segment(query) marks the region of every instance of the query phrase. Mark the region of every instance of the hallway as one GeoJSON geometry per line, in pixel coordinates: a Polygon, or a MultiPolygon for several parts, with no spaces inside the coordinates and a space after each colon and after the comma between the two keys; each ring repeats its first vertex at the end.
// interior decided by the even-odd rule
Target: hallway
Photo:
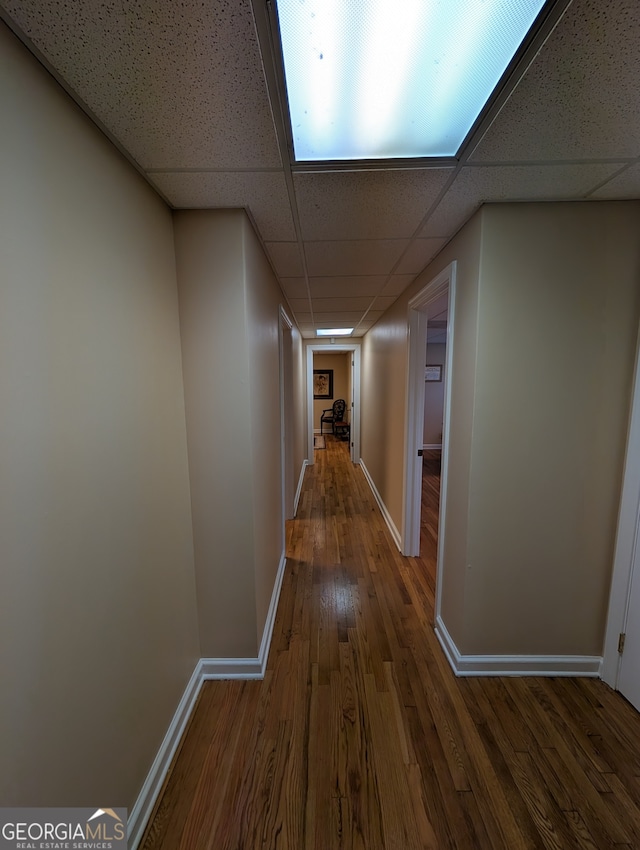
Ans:
{"type": "Polygon", "coordinates": [[[422,559],[404,558],[397,552],[361,470],[349,462],[346,444],[328,437],[326,450],[316,450],[314,466],[308,468],[296,519],[288,524],[288,559],[265,680],[205,682],[188,731],[141,847],[145,850],[255,850],[259,848],[397,850],[460,848],[467,850],[535,848],[640,848],[640,716],[617,694],[595,679],[454,678],[433,631],[436,513],[431,500],[437,496],[436,476],[428,475],[422,503],[433,512],[423,518],[422,559]]]}

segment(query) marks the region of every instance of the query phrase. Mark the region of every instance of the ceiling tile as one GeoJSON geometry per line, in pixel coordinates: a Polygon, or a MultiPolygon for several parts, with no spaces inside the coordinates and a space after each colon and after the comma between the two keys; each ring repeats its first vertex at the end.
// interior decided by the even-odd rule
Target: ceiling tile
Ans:
{"type": "Polygon", "coordinates": [[[415,279],[416,275],[414,274],[394,274],[388,281],[383,290],[383,296],[393,296],[394,299],[402,293],[415,279]]]}
{"type": "Polygon", "coordinates": [[[640,111],[638,107],[638,77],[640,73],[640,17],[637,0],[616,0],[610,3],[599,0],[574,0],[483,138],[472,154],[473,161],[544,160],[561,160],[636,157],[640,152],[640,111]]]}
{"type": "Polygon", "coordinates": [[[151,174],[151,179],[174,207],[181,209],[197,209],[243,207],[248,208],[263,239],[277,241],[295,240],[296,236],[283,172],[164,172],[151,174]]]}
{"type": "Polygon", "coordinates": [[[384,313],[384,310],[371,310],[366,314],[366,319],[372,322],[378,321],[379,317],[380,319],[384,313]]]}
{"type": "Polygon", "coordinates": [[[318,327],[334,327],[351,326],[357,324],[362,317],[365,311],[341,311],[316,313],[314,309],[314,318],[318,327]]]}
{"type": "Polygon", "coordinates": [[[298,277],[303,274],[303,267],[297,242],[266,242],[265,246],[279,277],[298,277]]]}
{"type": "Polygon", "coordinates": [[[303,237],[317,240],[392,239],[412,236],[452,173],[450,169],[385,170],[350,172],[331,172],[293,175],[295,190],[303,237]]]}
{"type": "Polygon", "coordinates": [[[619,164],[609,163],[604,164],[504,166],[488,166],[466,167],[461,170],[453,185],[424,227],[421,236],[442,237],[448,238],[454,234],[457,230],[483,202],[531,200],[567,200],[584,198],[591,188],[619,169],[619,164]]]}
{"type": "Polygon", "coordinates": [[[640,163],[636,163],[618,174],[593,193],[590,197],[598,199],[640,199],[640,163]]]}
{"type": "Polygon", "coordinates": [[[333,241],[305,242],[305,250],[309,274],[314,276],[337,275],[373,275],[390,271],[408,244],[408,240],[381,240],[372,241],[333,241]]]}
{"type": "Polygon", "coordinates": [[[374,303],[375,308],[383,311],[387,309],[397,300],[397,296],[381,296],[376,296],[374,303]]]}
{"type": "Polygon", "coordinates": [[[326,298],[322,297],[313,299],[313,305],[314,313],[319,314],[325,312],[348,311],[359,311],[364,312],[371,304],[373,297],[362,297],[344,298],[340,297],[334,298],[326,298]]]}
{"type": "Polygon", "coordinates": [[[380,292],[387,279],[387,275],[376,275],[374,276],[347,276],[325,277],[310,277],[309,282],[313,298],[324,297],[356,297],[373,296],[380,292]]]}
{"type": "Polygon", "coordinates": [[[303,298],[307,298],[308,294],[307,285],[304,277],[280,277],[279,281],[286,295],[290,298],[294,298],[298,299],[303,298]]]}
{"type": "Polygon", "coordinates": [[[2,0],[7,13],[99,119],[144,168],[202,168],[277,167],[281,165],[250,0],[211,0],[205,4],[197,0],[139,0],[135,2],[103,0],[99,3],[80,3],[49,0],[27,3],[22,0],[2,0]]]}
{"type": "Polygon", "coordinates": [[[309,311],[310,307],[310,302],[308,298],[296,298],[292,299],[289,299],[289,303],[292,309],[297,313],[300,311],[309,311]]]}
{"type": "Polygon", "coordinates": [[[399,274],[403,274],[407,273],[416,274],[422,271],[433,257],[434,257],[446,242],[445,238],[430,238],[426,239],[415,239],[408,247],[401,259],[395,271],[399,274]]]}

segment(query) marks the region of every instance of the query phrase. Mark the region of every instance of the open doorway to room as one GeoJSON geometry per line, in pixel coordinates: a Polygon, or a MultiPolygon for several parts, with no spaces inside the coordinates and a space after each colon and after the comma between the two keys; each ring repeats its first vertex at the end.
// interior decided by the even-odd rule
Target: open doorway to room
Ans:
{"type": "Polygon", "coordinates": [[[332,427],[325,425],[321,428],[322,411],[331,409],[337,399],[343,398],[346,402],[343,422],[348,423],[348,428],[339,429],[339,436],[347,438],[349,445],[349,454],[352,462],[360,463],[360,343],[334,343],[315,344],[307,346],[307,397],[308,463],[313,463],[314,451],[314,436],[320,435],[321,429],[334,436],[332,427]],[[318,382],[322,378],[321,398],[314,398],[314,378],[316,374],[318,382]]]}
{"type": "Polygon", "coordinates": [[[436,581],[436,615],[439,611],[443,546],[446,532],[446,496],[448,461],[448,435],[450,411],[456,264],[454,261],[409,301],[409,351],[405,453],[405,480],[402,548],[403,555],[421,556],[421,536],[423,515],[433,537],[433,544],[437,540],[436,581]]]}
{"type": "Polygon", "coordinates": [[[444,428],[444,409],[446,377],[447,326],[448,320],[448,290],[426,307],[427,322],[423,420],[423,437],[422,480],[419,553],[421,557],[435,565],[437,560],[437,549],[443,432],[444,428]]]}

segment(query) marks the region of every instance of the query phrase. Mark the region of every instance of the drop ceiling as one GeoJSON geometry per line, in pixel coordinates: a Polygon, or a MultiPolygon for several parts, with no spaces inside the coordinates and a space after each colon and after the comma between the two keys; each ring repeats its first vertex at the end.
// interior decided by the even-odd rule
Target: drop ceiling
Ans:
{"type": "Polygon", "coordinates": [[[0,15],[173,208],[245,208],[252,219],[304,337],[313,337],[317,327],[355,326],[357,336],[366,332],[482,203],[504,201],[600,200],[640,198],[640,5],[637,0],[574,0],[564,5],[525,60],[517,86],[476,129],[456,161],[434,164],[412,162],[400,167],[329,170],[300,169],[290,163],[281,93],[270,50],[267,6],[257,0],[181,0],[92,0],[62,3],[57,0],[0,0],[0,15]]]}

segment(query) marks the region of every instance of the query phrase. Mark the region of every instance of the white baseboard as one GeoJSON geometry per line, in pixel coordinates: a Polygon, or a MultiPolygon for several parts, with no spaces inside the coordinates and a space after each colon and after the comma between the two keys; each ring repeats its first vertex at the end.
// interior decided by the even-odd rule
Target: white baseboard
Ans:
{"type": "Polygon", "coordinates": [[[274,584],[269,608],[266,619],[261,642],[258,659],[260,663],[261,678],[264,678],[275,622],[280,594],[286,566],[286,555],[283,550],[280,560],[274,584]]]}
{"type": "Polygon", "coordinates": [[[309,462],[306,458],[303,462],[294,499],[293,513],[294,517],[296,516],[304,479],[305,473],[309,462]]]}
{"type": "Polygon", "coordinates": [[[367,481],[385,520],[385,521],[398,548],[401,552],[401,535],[396,527],[390,514],[379,493],[371,476],[368,471],[364,461],[360,458],[360,465],[367,481]]]}
{"type": "Polygon", "coordinates": [[[442,443],[435,443],[433,444],[423,444],[423,450],[442,450],[442,443]]]}
{"type": "Polygon", "coordinates": [[[166,775],[193,711],[202,683],[201,667],[202,662],[198,661],[177,708],[171,723],[128,819],[128,842],[129,850],[136,850],[141,839],[163,785],[166,775]]]}
{"type": "Polygon", "coordinates": [[[128,819],[129,850],[137,850],[178,746],[192,714],[203,681],[215,679],[260,679],[264,677],[273,631],[279,598],[286,565],[286,558],[283,551],[279,564],[258,656],[254,658],[203,658],[199,660],[177,708],[171,723],[135,804],[128,819]]]}
{"type": "Polygon", "coordinates": [[[440,616],[436,617],[435,633],[456,676],[558,676],[581,677],[599,677],[602,658],[598,656],[569,656],[549,655],[543,656],[515,655],[511,656],[503,655],[462,655],[457,648],[440,616]]]}

